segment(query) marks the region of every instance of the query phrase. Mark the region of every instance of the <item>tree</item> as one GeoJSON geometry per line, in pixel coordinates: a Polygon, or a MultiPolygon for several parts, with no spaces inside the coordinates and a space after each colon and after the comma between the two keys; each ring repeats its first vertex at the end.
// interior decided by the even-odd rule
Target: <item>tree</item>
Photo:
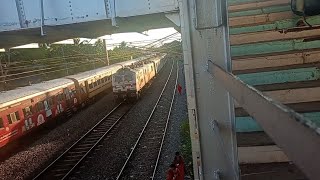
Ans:
{"type": "Polygon", "coordinates": [[[127,43],[124,41],[123,40],[120,44],[119,49],[123,49],[127,48],[127,43]]]}

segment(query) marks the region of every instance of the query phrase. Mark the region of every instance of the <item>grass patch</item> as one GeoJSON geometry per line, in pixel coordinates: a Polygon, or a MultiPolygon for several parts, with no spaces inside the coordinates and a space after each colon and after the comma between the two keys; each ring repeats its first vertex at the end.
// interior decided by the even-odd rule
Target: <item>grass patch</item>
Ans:
{"type": "Polygon", "coordinates": [[[184,158],[187,172],[185,173],[188,175],[193,179],[193,169],[192,150],[190,134],[190,129],[188,120],[184,121],[181,127],[181,132],[180,132],[182,140],[182,145],[180,149],[180,151],[182,155],[184,158]]]}

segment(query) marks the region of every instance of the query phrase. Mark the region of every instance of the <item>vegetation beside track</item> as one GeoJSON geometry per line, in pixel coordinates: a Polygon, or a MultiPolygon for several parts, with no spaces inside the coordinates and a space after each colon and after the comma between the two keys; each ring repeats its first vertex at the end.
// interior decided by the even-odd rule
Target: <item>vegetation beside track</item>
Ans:
{"type": "Polygon", "coordinates": [[[192,154],[191,140],[190,133],[190,129],[188,120],[185,120],[182,125],[181,128],[181,132],[182,144],[180,149],[181,153],[184,158],[186,167],[186,175],[189,175],[193,180],[193,171],[192,154]]]}

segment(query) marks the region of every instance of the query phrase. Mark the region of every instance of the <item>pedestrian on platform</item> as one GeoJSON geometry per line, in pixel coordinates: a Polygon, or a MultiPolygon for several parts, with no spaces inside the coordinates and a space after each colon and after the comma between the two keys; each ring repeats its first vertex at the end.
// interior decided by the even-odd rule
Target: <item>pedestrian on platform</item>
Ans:
{"type": "Polygon", "coordinates": [[[178,175],[177,180],[184,180],[185,172],[185,165],[183,157],[181,156],[179,152],[176,152],[175,155],[174,162],[173,162],[176,166],[179,172],[179,177],[178,175]]]}
{"type": "Polygon", "coordinates": [[[177,167],[176,168],[175,164],[171,164],[166,174],[166,180],[177,180],[177,178],[179,175],[179,171],[177,167]]]}
{"type": "Polygon", "coordinates": [[[179,95],[183,94],[182,93],[182,88],[180,84],[179,85],[178,83],[177,88],[179,95]]]}

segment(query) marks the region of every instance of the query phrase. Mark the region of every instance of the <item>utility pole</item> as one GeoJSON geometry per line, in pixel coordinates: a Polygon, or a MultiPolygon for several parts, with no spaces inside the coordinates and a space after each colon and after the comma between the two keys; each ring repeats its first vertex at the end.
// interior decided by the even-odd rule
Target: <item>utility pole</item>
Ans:
{"type": "Polygon", "coordinates": [[[103,39],[103,43],[105,48],[106,58],[106,63],[109,67],[110,63],[108,54],[107,45],[106,39],[103,39]]]}

